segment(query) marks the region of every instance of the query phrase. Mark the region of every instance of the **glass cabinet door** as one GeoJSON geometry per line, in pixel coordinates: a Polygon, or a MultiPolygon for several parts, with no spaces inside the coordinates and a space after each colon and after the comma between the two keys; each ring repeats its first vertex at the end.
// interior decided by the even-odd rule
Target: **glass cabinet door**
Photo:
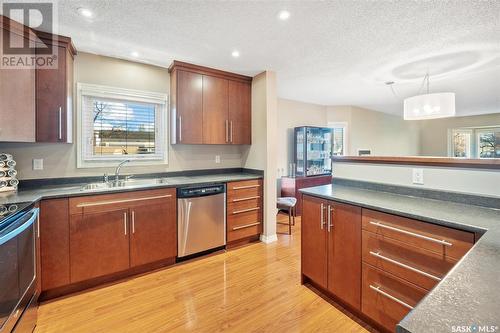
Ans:
{"type": "Polygon", "coordinates": [[[305,169],[306,165],[305,160],[305,133],[306,127],[300,127],[295,129],[294,133],[295,139],[295,166],[296,170],[295,175],[291,175],[293,176],[298,175],[296,176],[301,176],[305,175],[305,169]]]}
{"type": "Polygon", "coordinates": [[[308,127],[306,137],[306,159],[307,163],[306,172],[306,176],[320,175],[331,174],[332,143],[332,128],[322,128],[308,127]]]}

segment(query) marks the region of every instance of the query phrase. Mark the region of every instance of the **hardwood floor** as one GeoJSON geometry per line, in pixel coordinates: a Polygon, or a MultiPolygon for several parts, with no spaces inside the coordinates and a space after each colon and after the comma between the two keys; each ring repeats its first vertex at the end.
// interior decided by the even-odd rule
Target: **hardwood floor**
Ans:
{"type": "Polygon", "coordinates": [[[185,263],[103,287],[45,303],[40,306],[38,324],[35,332],[187,332],[368,332],[369,328],[363,327],[310,289],[300,284],[300,218],[291,236],[285,234],[289,227],[278,223],[278,241],[271,244],[257,243],[224,253],[185,263]]]}

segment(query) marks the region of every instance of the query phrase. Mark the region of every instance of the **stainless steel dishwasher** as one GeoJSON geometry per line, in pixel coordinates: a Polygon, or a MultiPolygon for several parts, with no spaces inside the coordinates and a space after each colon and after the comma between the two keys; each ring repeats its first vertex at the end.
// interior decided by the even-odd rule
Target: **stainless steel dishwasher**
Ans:
{"type": "Polygon", "coordinates": [[[209,185],[178,188],[177,192],[178,216],[178,257],[181,258],[194,254],[217,248],[222,247],[226,244],[226,188],[224,184],[209,185]]]}

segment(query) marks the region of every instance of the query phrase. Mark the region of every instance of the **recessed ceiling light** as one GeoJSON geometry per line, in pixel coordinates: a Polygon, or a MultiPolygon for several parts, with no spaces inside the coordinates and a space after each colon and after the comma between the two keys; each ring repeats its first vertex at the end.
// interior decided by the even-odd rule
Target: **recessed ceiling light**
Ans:
{"type": "Polygon", "coordinates": [[[238,58],[240,55],[239,51],[235,50],[230,54],[235,58],[238,58]]]}
{"type": "Polygon", "coordinates": [[[139,57],[139,53],[135,51],[133,51],[132,53],[131,51],[131,56],[134,57],[139,57]]]}
{"type": "Polygon", "coordinates": [[[89,18],[93,16],[92,10],[91,12],[89,9],[85,8],[78,8],[78,10],[77,10],[79,14],[85,17],[89,18]]]}
{"type": "Polygon", "coordinates": [[[290,12],[286,10],[283,10],[279,12],[278,17],[279,19],[284,21],[288,19],[289,19],[290,15],[290,12]]]}

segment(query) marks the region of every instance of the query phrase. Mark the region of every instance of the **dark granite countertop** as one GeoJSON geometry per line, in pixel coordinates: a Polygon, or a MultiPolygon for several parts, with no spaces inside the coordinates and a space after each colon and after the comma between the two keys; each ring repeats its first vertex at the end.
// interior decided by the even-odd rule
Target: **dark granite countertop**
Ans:
{"type": "Polygon", "coordinates": [[[397,332],[406,333],[453,332],[459,326],[471,327],[472,332],[478,332],[483,327],[489,326],[491,330],[482,332],[499,332],[500,318],[500,210],[461,203],[405,195],[334,184],[302,189],[301,193],[327,199],[351,204],[380,211],[473,232],[481,237],[474,246],[445,277],[398,325],[397,332]]]}
{"type": "Polygon", "coordinates": [[[111,193],[163,188],[178,187],[192,185],[216,183],[224,183],[234,181],[257,179],[262,178],[260,174],[240,172],[242,173],[226,173],[206,175],[168,177],[167,183],[159,184],[154,183],[129,186],[125,187],[108,188],[96,190],[81,190],[85,183],[79,184],[47,186],[43,186],[32,189],[21,189],[16,192],[8,192],[0,193],[0,204],[10,204],[24,202],[35,202],[43,199],[103,194],[104,193],[111,193]]]}

